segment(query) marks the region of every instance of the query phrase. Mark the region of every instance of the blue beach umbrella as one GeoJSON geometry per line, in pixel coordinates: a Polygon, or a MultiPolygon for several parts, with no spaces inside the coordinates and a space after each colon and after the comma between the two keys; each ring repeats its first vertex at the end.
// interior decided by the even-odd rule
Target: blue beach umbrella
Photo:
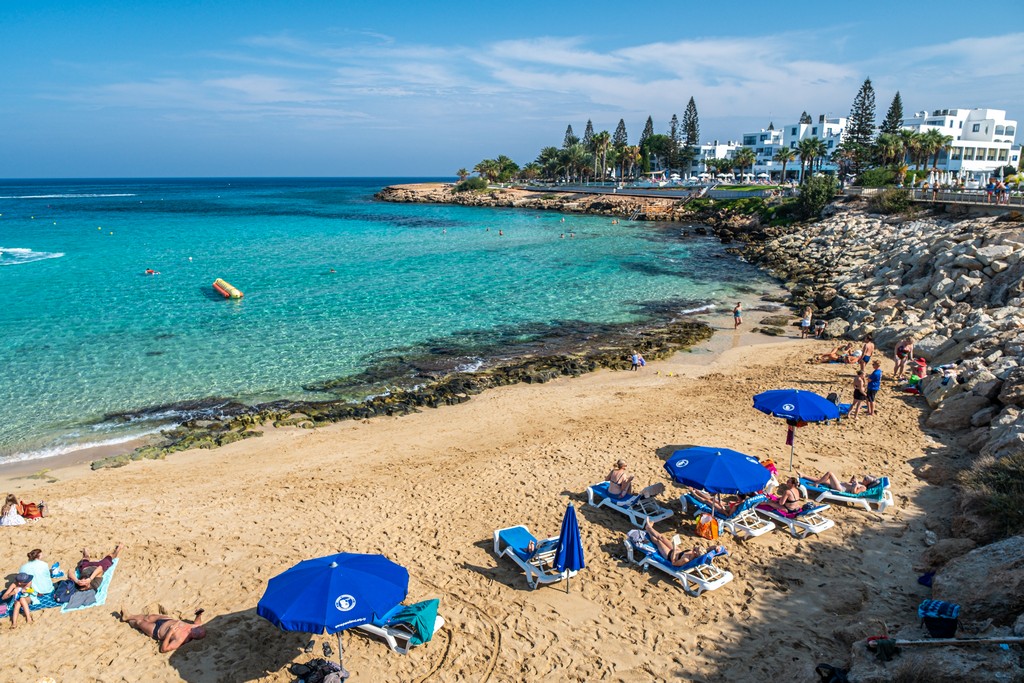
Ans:
{"type": "Polygon", "coordinates": [[[715,494],[747,494],[763,490],[771,477],[771,473],[755,457],[724,448],[702,447],[694,447],[676,451],[666,462],[664,467],[675,482],[715,494]]]}
{"type": "MultiPolygon", "coordinates": [[[[556,550],[554,563],[556,571],[563,572],[576,572],[585,567],[585,561],[576,513],[573,505],[569,504],[564,515],[556,550]]],[[[567,594],[569,591],[569,577],[567,574],[566,578],[567,594]]]]}
{"type": "Polygon", "coordinates": [[[341,631],[367,623],[384,615],[406,598],[408,587],[409,571],[381,555],[341,553],[329,556],[302,561],[269,581],[266,591],[257,606],[257,613],[282,630],[317,634],[325,632],[338,634],[339,663],[342,659],[341,631]]]}
{"type": "Polygon", "coordinates": [[[795,422],[817,422],[839,418],[840,414],[838,406],[825,398],[813,392],[795,389],[780,389],[763,392],[753,397],[754,408],[769,415],[786,419],[790,424],[787,442],[791,447],[790,472],[793,468],[793,459],[795,451],[795,422]]]}

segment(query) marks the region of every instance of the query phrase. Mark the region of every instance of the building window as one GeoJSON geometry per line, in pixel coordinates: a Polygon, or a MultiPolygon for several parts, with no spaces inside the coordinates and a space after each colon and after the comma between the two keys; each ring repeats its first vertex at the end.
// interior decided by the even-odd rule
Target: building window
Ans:
{"type": "Polygon", "coordinates": [[[1003,149],[1002,149],[1000,150],[999,151],[998,160],[1004,162],[1007,160],[1007,150],[1003,149]]]}
{"type": "Polygon", "coordinates": [[[812,135],[815,136],[817,135],[817,127],[813,127],[812,130],[812,135]]]}
{"type": "Polygon", "coordinates": [[[1011,126],[1007,126],[1005,130],[1005,134],[1008,136],[1014,136],[1015,134],[1015,127],[1011,126]]]}
{"type": "Polygon", "coordinates": [[[996,126],[995,129],[995,135],[1003,135],[1004,133],[1004,127],[1002,126],[996,126]]]}
{"type": "Polygon", "coordinates": [[[980,132],[980,124],[976,124],[978,123],[974,124],[972,128],[972,132],[976,132],[974,133],[980,132]]]}
{"type": "Polygon", "coordinates": [[[989,148],[988,150],[988,154],[987,161],[995,161],[996,159],[997,150],[994,148],[989,148]]]}
{"type": "Polygon", "coordinates": [[[952,150],[952,154],[951,159],[954,160],[960,160],[963,152],[962,148],[954,147],[952,150]]]}
{"type": "Polygon", "coordinates": [[[834,142],[833,140],[829,140],[828,144],[828,148],[831,149],[833,148],[834,142]]]}
{"type": "Polygon", "coordinates": [[[963,160],[968,161],[974,160],[975,156],[975,148],[964,148],[963,153],[963,160]]]}
{"type": "Polygon", "coordinates": [[[795,127],[791,129],[791,134],[793,135],[797,135],[797,127],[796,129],[795,127]]]}

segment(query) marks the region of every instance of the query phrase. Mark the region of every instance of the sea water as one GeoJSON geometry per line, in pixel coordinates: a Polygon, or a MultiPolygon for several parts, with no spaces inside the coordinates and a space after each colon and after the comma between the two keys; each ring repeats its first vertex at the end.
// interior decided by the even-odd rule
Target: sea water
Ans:
{"type": "Polygon", "coordinates": [[[662,315],[733,300],[738,292],[765,285],[766,278],[749,265],[722,254],[722,246],[709,238],[681,238],[681,227],[539,211],[377,202],[372,193],[401,179],[237,179],[0,181],[0,462],[58,454],[81,446],[131,439],[183,418],[183,402],[209,407],[224,399],[252,403],[271,400],[324,398],[309,386],[352,377],[352,396],[358,396],[361,373],[382,359],[423,350],[459,355],[452,363],[472,370],[508,342],[562,326],[578,331],[613,323],[643,322],[656,308],[662,315]],[[212,289],[214,279],[223,278],[246,294],[242,300],[226,300],[212,289]]]}

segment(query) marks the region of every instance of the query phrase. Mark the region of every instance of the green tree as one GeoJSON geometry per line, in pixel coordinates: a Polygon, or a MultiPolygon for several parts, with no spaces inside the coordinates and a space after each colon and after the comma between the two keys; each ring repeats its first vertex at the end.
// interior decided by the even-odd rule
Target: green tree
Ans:
{"type": "Polygon", "coordinates": [[[733,163],[739,168],[741,177],[745,168],[752,168],[756,161],[756,155],[753,149],[748,147],[741,147],[736,153],[733,159],[733,163]]]}
{"type": "Polygon", "coordinates": [[[540,177],[543,171],[541,165],[536,162],[530,162],[521,169],[521,177],[526,180],[534,180],[540,177]]]}
{"type": "Polygon", "coordinates": [[[618,149],[625,148],[628,144],[628,139],[626,127],[623,119],[620,119],[613,135],[612,140],[612,145],[618,149]]]}
{"type": "Polygon", "coordinates": [[[457,176],[460,182],[464,181],[470,174],[468,170],[464,168],[460,168],[457,172],[457,176]]]}
{"type": "Polygon", "coordinates": [[[932,128],[924,133],[924,137],[929,154],[933,156],[932,168],[937,168],[938,160],[941,153],[950,149],[953,141],[953,137],[942,133],[939,129],[932,128]]]}
{"type": "Polygon", "coordinates": [[[886,134],[895,135],[902,129],[903,113],[903,107],[900,93],[898,90],[894,96],[883,122],[879,128],[880,134],[886,134]]]}
{"type": "Polygon", "coordinates": [[[485,159],[475,164],[473,171],[479,174],[480,177],[490,182],[494,182],[497,178],[499,174],[498,164],[493,159],[485,159]]]}
{"type": "Polygon", "coordinates": [[[594,130],[592,121],[588,119],[583,137],[581,141],[585,148],[593,152],[593,146],[594,130]]]}
{"type": "Polygon", "coordinates": [[[579,139],[573,132],[571,124],[567,126],[563,142],[563,149],[567,149],[573,145],[578,143],[579,139]]]}
{"type": "Polygon", "coordinates": [[[682,123],[683,148],[680,152],[680,163],[688,173],[698,154],[700,142],[699,118],[695,102],[691,96],[684,112],[682,123]]]}
{"type": "Polygon", "coordinates": [[[654,158],[658,170],[665,167],[671,148],[672,143],[670,138],[666,135],[658,134],[652,134],[641,146],[642,153],[646,159],[654,158]]]}
{"type": "Polygon", "coordinates": [[[607,172],[607,158],[611,143],[611,134],[607,131],[602,131],[593,135],[593,140],[595,159],[595,165],[600,158],[600,178],[605,179],[607,172]]]}
{"type": "Polygon", "coordinates": [[[649,116],[646,122],[645,126],[641,135],[639,144],[642,149],[646,142],[654,133],[653,121],[651,116],[649,116]]]}
{"type": "Polygon", "coordinates": [[[862,167],[868,162],[872,152],[871,146],[875,135],[875,94],[870,78],[866,78],[854,100],[845,133],[845,140],[853,154],[854,167],[856,174],[860,173],[862,167]]]}
{"type": "Polygon", "coordinates": [[[813,171],[813,164],[818,152],[817,138],[804,138],[797,143],[797,153],[799,154],[801,166],[800,179],[801,184],[806,181],[813,171]]]}
{"type": "Polygon", "coordinates": [[[670,121],[668,136],[672,142],[668,155],[668,169],[678,168],[679,162],[679,154],[681,139],[681,130],[677,116],[673,114],[670,121]]]}
{"type": "Polygon", "coordinates": [[[830,176],[808,178],[801,188],[796,204],[798,213],[802,218],[807,219],[818,217],[826,205],[835,197],[837,190],[835,179],[830,176]]]}
{"type": "Polygon", "coordinates": [[[560,168],[559,149],[553,146],[549,146],[541,149],[535,162],[540,167],[542,176],[554,180],[557,176],[560,168]]]}
{"type": "Polygon", "coordinates": [[[881,164],[887,166],[895,163],[902,157],[903,147],[903,142],[899,135],[894,133],[883,132],[878,135],[875,143],[876,153],[881,164]]]}
{"type": "Polygon", "coordinates": [[[641,159],[641,154],[639,146],[626,146],[623,150],[620,157],[624,170],[623,177],[632,177],[635,168],[641,159]]]}
{"type": "Polygon", "coordinates": [[[499,155],[494,161],[497,174],[497,179],[501,182],[507,182],[518,175],[519,169],[518,164],[508,157],[504,155],[499,155]]]}
{"type": "Polygon", "coordinates": [[[786,147],[782,147],[773,155],[773,160],[782,164],[780,182],[785,182],[786,178],[786,166],[796,158],[796,153],[791,149],[786,147]]]}

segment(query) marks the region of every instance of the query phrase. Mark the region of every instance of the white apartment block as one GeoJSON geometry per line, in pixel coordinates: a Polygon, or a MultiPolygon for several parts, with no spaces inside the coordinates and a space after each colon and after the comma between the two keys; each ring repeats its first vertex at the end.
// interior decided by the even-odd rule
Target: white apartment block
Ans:
{"type": "MultiPolygon", "coordinates": [[[[818,120],[810,123],[793,123],[777,129],[771,123],[767,129],[742,134],[742,146],[753,149],[758,160],[752,171],[757,174],[767,173],[772,179],[781,180],[782,164],[774,160],[774,156],[780,149],[785,147],[797,152],[798,145],[803,139],[816,138],[825,141],[826,157],[820,161],[820,171],[827,173],[835,173],[838,167],[828,159],[842,140],[847,123],[846,117],[831,117],[819,114],[818,120]]],[[[789,179],[795,179],[799,176],[801,164],[797,153],[795,160],[786,164],[786,174],[789,179]]],[[[819,161],[815,161],[815,171],[819,170],[819,161]]]]}
{"type": "Polygon", "coordinates": [[[903,127],[922,134],[933,128],[953,138],[950,150],[940,152],[937,166],[940,170],[985,175],[1007,165],[1018,166],[1021,158],[1021,146],[1014,143],[1018,122],[1006,119],[1006,112],[1002,110],[977,108],[973,109],[960,108],[918,112],[911,118],[903,120],[903,127]]]}

